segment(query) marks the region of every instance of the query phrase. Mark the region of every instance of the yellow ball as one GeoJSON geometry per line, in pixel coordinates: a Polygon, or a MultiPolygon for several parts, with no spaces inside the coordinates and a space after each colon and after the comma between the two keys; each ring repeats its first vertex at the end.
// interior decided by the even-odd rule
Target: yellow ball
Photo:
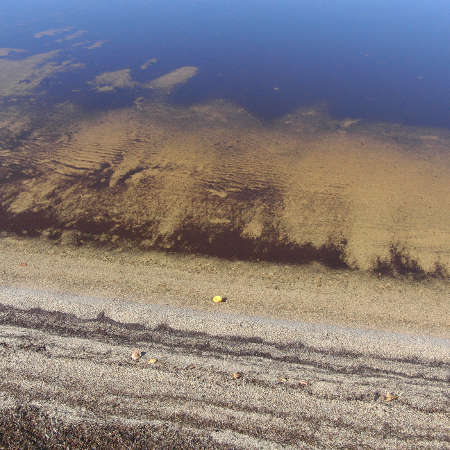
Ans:
{"type": "Polygon", "coordinates": [[[212,302],[218,303],[223,302],[223,300],[222,296],[214,296],[212,300],[214,301],[212,302]]]}

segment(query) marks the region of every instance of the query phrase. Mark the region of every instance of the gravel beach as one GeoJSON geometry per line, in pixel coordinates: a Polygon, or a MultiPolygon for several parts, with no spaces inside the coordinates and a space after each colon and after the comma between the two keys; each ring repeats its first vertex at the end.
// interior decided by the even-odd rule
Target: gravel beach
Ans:
{"type": "Polygon", "coordinates": [[[6,448],[66,447],[165,448],[445,448],[449,445],[448,382],[450,363],[448,329],[447,281],[419,283],[389,279],[381,280],[364,274],[326,271],[317,266],[299,267],[225,261],[212,258],[151,253],[133,254],[86,248],[62,248],[45,242],[4,236],[0,241],[2,251],[0,297],[1,408],[0,445],[6,448]],[[380,310],[359,311],[378,297],[380,310]],[[263,283],[266,272],[280,273],[276,282],[263,283]],[[225,303],[214,304],[211,300],[216,293],[228,297],[225,303]],[[362,300],[352,310],[350,290],[362,300]],[[304,290],[297,294],[298,308],[293,308],[294,294],[302,284],[304,290]],[[336,310],[334,316],[327,296],[334,296],[336,310]],[[407,302],[409,298],[409,316],[400,317],[407,302]],[[238,274],[230,275],[232,265],[239,265],[238,274]],[[281,303],[271,290],[287,300],[281,303]],[[419,314],[423,302],[430,306],[419,314]],[[244,284],[239,296],[238,279],[244,284]],[[130,356],[138,349],[136,360],[130,356]]]}

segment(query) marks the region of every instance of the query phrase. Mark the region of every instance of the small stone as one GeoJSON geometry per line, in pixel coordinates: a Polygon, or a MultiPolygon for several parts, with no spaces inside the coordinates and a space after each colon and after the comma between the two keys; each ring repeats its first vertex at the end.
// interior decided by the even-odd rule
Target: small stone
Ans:
{"type": "Polygon", "coordinates": [[[139,350],[134,350],[131,355],[131,357],[134,361],[138,361],[142,356],[143,352],[139,350]]]}

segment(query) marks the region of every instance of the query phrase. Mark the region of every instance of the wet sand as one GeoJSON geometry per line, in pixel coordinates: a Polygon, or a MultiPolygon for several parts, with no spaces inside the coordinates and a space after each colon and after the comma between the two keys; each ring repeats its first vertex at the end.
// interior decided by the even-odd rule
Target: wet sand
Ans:
{"type": "Polygon", "coordinates": [[[450,325],[449,282],[445,280],[414,281],[403,278],[379,277],[369,272],[329,269],[320,264],[300,265],[277,264],[266,262],[248,262],[196,255],[169,254],[157,251],[144,251],[134,248],[100,248],[89,245],[79,247],[56,244],[49,240],[21,238],[5,234],[0,240],[0,273],[2,285],[5,286],[101,298],[112,298],[125,301],[185,307],[203,311],[215,311],[273,318],[334,324],[353,327],[394,331],[449,338],[450,325]],[[219,305],[211,302],[213,295],[227,296],[228,301],[219,305]]]}
{"type": "Polygon", "coordinates": [[[4,235],[0,240],[1,257],[0,317],[1,387],[1,440],[9,448],[20,448],[31,443],[51,447],[63,444],[77,448],[95,445],[115,447],[256,448],[442,448],[448,445],[448,385],[449,363],[448,283],[443,281],[416,282],[380,278],[359,272],[332,271],[318,265],[304,266],[229,261],[193,255],[185,256],[125,249],[113,251],[84,247],[57,246],[53,243],[4,235]],[[210,300],[214,294],[226,295],[226,303],[215,304],[210,300]],[[139,361],[130,359],[135,348],[145,352],[139,361]]]}

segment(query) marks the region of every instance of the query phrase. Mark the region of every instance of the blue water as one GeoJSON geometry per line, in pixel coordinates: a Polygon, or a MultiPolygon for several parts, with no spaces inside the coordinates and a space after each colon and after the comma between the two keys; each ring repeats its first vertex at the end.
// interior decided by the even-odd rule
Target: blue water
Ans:
{"type": "Polygon", "coordinates": [[[415,125],[429,125],[450,128],[450,0],[182,0],[14,0],[2,0],[0,7],[0,47],[25,48],[33,54],[61,47],[64,51],[62,57],[71,57],[87,64],[85,69],[48,82],[49,95],[58,100],[71,96],[72,89],[84,89],[87,94],[76,97],[91,107],[120,105],[135,98],[134,94],[116,93],[114,99],[88,93],[86,83],[99,73],[131,67],[135,80],[153,78],[183,65],[199,66],[199,74],[171,95],[170,101],[181,104],[191,104],[210,99],[225,98],[241,105],[263,119],[274,119],[305,105],[326,104],[331,115],[338,118],[353,117],[415,125]],[[76,41],[55,44],[56,36],[34,39],[33,34],[41,30],[68,26],[89,31],[78,40],[106,40],[104,47],[92,51],[70,46],[76,41]],[[153,57],[159,61],[146,72],[138,68],[144,61],[153,57]]]}

